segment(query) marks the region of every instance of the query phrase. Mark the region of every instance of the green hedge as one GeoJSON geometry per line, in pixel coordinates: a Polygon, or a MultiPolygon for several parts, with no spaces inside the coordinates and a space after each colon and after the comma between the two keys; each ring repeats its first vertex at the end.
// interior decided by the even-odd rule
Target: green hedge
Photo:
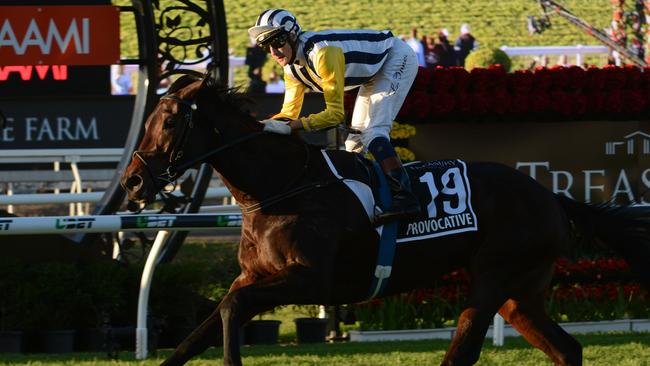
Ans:
{"type": "MultiPolygon", "coordinates": [[[[134,326],[135,322],[140,280],[143,264],[127,265],[113,261],[89,263],[25,263],[9,258],[0,259],[0,330],[80,329],[100,327],[107,322],[113,326],[134,326]]],[[[167,325],[193,327],[214,309],[215,302],[220,301],[239,272],[236,256],[237,244],[212,244],[209,250],[210,256],[205,256],[206,250],[199,251],[198,255],[190,258],[179,258],[172,263],[159,265],[156,269],[150,296],[151,316],[167,325]]],[[[188,251],[196,251],[196,245],[188,245],[188,251]]]]}
{"type": "Polygon", "coordinates": [[[465,68],[469,71],[475,68],[487,68],[494,65],[501,65],[507,73],[510,69],[512,63],[509,56],[503,51],[497,48],[482,48],[472,53],[465,59],[465,68]]]}

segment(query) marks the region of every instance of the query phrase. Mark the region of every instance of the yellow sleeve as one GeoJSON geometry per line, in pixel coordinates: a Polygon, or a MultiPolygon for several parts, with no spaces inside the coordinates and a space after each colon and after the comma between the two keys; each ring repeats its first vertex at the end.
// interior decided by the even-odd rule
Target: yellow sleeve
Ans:
{"type": "Polygon", "coordinates": [[[302,125],[305,130],[317,130],[337,125],[344,121],[344,107],[343,103],[345,70],[345,60],[342,48],[332,46],[328,46],[318,50],[314,62],[314,66],[322,80],[322,86],[326,107],[324,111],[301,118],[302,125]]]}
{"type": "Polygon", "coordinates": [[[285,87],[284,102],[280,113],[273,116],[272,119],[287,118],[291,120],[294,120],[298,118],[301,110],[304,98],[305,85],[291,76],[286,70],[284,74],[285,87]]]}

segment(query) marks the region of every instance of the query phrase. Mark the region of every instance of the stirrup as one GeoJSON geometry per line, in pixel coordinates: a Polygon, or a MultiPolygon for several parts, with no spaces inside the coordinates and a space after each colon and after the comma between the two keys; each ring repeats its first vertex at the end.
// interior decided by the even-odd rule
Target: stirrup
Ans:
{"type": "Polygon", "coordinates": [[[373,226],[381,226],[387,223],[400,220],[414,218],[420,213],[420,209],[419,204],[413,207],[409,210],[391,211],[393,210],[379,211],[375,210],[375,215],[373,221],[373,226]]]}

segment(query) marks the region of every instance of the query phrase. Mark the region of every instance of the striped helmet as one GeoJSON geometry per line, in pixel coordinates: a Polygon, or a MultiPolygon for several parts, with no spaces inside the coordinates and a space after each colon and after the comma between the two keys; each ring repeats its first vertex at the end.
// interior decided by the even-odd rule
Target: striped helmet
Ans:
{"type": "Polygon", "coordinates": [[[259,44],[269,39],[282,32],[292,33],[291,32],[298,34],[301,29],[294,15],[288,11],[283,9],[267,9],[261,13],[257,19],[256,24],[248,30],[249,36],[259,44]]]}

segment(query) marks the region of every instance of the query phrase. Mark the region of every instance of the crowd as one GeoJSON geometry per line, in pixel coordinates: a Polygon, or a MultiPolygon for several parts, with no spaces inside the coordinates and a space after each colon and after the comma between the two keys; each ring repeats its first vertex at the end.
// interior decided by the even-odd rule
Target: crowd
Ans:
{"type": "Polygon", "coordinates": [[[439,66],[445,67],[456,66],[464,66],[466,58],[471,51],[476,48],[478,43],[472,35],[468,24],[463,24],[460,28],[460,34],[452,45],[449,39],[450,35],[446,28],[440,29],[437,35],[423,35],[418,38],[418,30],[416,27],[412,28],[410,37],[403,36],[401,37],[416,53],[418,57],[418,62],[421,67],[432,68],[439,66]]]}
{"type": "MultiPolygon", "coordinates": [[[[471,51],[477,47],[478,43],[470,31],[470,26],[464,23],[460,28],[460,34],[452,45],[449,39],[449,32],[446,28],[441,29],[436,36],[422,35],[419,39],[417,27],[412,28],[410,37],[400,36],[417,54],[419,66],[429,68],[440,66],[446,67],[455,66],[464,66],[466,58],[471,51]]],[[[284,83],[281,77],[273,70],[263,70],[268,58],[268,54],[253,42],[246,49],[245,65],[249,68],[247,73],[249,78],[248,93],[253,94],[276,93],[284,93],[284,83]]]]}

